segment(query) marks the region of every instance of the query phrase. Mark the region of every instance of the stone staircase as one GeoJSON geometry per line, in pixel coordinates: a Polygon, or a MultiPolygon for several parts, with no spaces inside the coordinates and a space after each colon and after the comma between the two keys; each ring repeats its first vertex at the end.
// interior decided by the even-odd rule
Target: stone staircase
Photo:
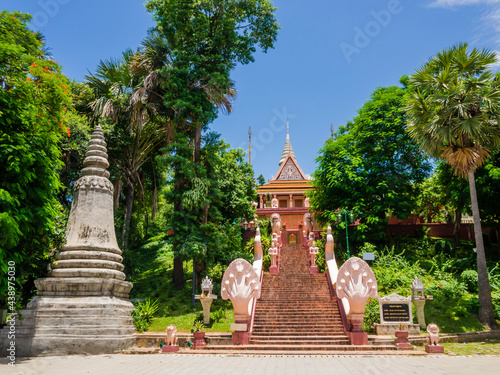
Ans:
{"type": "Polygon", "coordinates": [[[267,349],[278,350],[282,349],[291,350],[308,348],[325,350],[334,349],[349,344],[348,338],[344,331],[341,318],[336,302],[331,298],[325,274],[309,274],[306,250],[302,245],[284,245],[281,251],[280,270],[278,275],[265,274],[263,279],[261,297],[257,302],[253,332],[250,341],[250,346],[259,346],[267,349]]]}
{"type": "Polygon", "coordinates": [[[227,352],[282,354],[323,354],[359,351],[366,353],[375,351],[381,354],[386,354],[395,350],[394,345],[375,345],[355,346],[349,345],[349,339],[344,330],[336,299],[331,297],[326,274],[311,274],[308,267],[306,249],[300,245],[284,245],[281,250],[279,275],[264,274],[261,292],[261,297],[257,302],[253,330],[250,340],[249,345],[230,346],[226,345],[207,345],[202,351],[227,352]]]}

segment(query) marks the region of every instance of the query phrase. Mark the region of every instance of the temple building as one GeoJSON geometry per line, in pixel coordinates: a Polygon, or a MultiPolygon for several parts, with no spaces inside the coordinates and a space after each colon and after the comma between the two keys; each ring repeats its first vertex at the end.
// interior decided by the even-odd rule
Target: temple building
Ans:
{"type": "Polygon", "coordinates": [[[309,208],[309,199],[305,197],[305,192],[312,188],[311,179],[304,174],[297,161],[290,142],[288,123],[286,139],[282,155],[279,164],[279,168],[275,176],[265,184],[259,187],[258,191],[259,199],[257,210],[257,214],[260,218],[269,217],[274,213],[279,213],[282,225],[286,223],[287,230],[297,230],[309,208]]]}

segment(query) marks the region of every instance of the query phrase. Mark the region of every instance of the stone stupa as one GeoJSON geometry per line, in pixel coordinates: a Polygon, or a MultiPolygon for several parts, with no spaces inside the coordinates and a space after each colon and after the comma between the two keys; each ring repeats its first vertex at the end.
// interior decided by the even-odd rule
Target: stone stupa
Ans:
{"type": "MultiPolygon", "coordinates": [[[[106,145],[101,127],[97,126],[92,135],[83,165],[82,176],[75,182],[73,190],[73,200],[67,227],[67,243],[55,257],[56,263],[50,266],[47,278],[36,280],[37,294],[21,314],[24,319],[16,324],[16,351],[18,356],[112,353],[133,345],[135,328],[130,314],[133,308],[128,296],[133,284],[126,281],[122,261],[121,251],[118,246],[115,233],[113,211],[113,186],[109,180],[108,163],[106,145]]],[[[5,328],[0,337],[0,347],[5,346],[5,328]]]]}

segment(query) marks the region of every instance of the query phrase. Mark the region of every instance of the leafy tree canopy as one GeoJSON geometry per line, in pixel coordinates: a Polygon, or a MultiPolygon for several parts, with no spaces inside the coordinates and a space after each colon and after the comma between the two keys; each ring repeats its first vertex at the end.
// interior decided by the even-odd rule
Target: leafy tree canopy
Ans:
{"type": "MultiPolygon", "coordinates": [[[[181,201],[181,207],[172,213],[173,217],[170,222],[174,233],[171,237],[172,242],[182,244],[180,253],[186,260],[196,256],[198,261],[207,258],[215,260],[219,257],[215,254],[222,254],[222,248],[229,253],[239,250],[241,244],[234,244],[234,234],[232,229],[222,236],[218,234],[223,228],[231,227],[235,223],[239,225],[242,218],[250,220],[254,217],[255,210],[249,203],[257,197],[254,189],[253,170],[244,160],[244,152],[240,149],[236,150],[232,149],[220,139],[218,134],[211,132],[204,136],[201,164],[197,164],[192,161],[193,147],[186,147],[182,139],[177,143],[172,144],[169,148],[170,153],[162,157],[158,157],[162,163],[173,166],[176,171],[169,182],[174,187],[167,192],[167,200],[173,204],[181,201]],[[223,238],[232,238],[229,245],[223,238]]],[[[238,228],[238,236],[241,241],[241,234],[238,228]]]]}
{"type": "Polygon", "coordinates": [[[246,64],[254,61],[253,55],[257,44],[265,53],[276,40],[279,26],[274,15],[275,9],[270,0],[251,0],[245,1],[223,0],[216,1],[208,0],[151,0],[146,3],[147,10],[151,12],[156,20],[158,32],[164,35],[170,47],[171,64],[166,64],[161,73],[167,77],[165,99],[167,107],[175,108],[179,118],[207,124],[217,117],[217,108],[229,104],[223,96],[233,91],[229,75],[237,62],[246,64]]]}
{"type": "Polygon", "coordinates": [[[384,238],[389,215],[404,217],[413,212],[415,195],[414,184],[422,181],[430,172],[430,164],[427,158],[405,132],[405,116],[403,110],[403,101],[405,94],[405,88],[393,86],[379,88],[371,95],[371,99],[358,111],[358,116],[335,133],[335,139],[326,141],[316,161],[320,164],[314,174],[314,189],[311,195],[311,204],[314,210],[322,212],[321,217],[324,222],[337,222],[337,209],[348,209],[359,222],[355,231],[355,240],[380,240],[384,238]]]}
{"type": "MultiPolygon", "coordinates": [[[[62,163],[59,143],[62,137],[67,137],[71,134],[67,124],[67,114],[73,109],[68,79],[61,73],[61,67],[54,61],[49,59],[44,50],[44,43],[41,35],[28,30],[28,26],[31,16],[22,13],[2,11],[0,15],[0,266],[6,274],[8,261],[16,262],[16,280],[21,286],[31,277],[37,268],[48,256],[49,250],[57,246],[63,239],[64,227],[61,216],[61,207],[57,199],[57,194],[61,186],[58,173],[62,163]]],[[[0,281],[2,300],[6,293],[6,277],[0,281]]]]}

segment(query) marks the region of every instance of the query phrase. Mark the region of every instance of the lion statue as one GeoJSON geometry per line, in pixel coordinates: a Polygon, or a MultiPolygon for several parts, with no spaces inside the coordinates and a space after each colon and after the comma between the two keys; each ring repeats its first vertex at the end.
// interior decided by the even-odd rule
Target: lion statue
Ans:
{"type": "Polygon", "coordinates": [[[281,225],[281,219],[279,214],[277,213],[273,213],[270,218],[271,222],[272,233],[276,233],[276,234],[280,235],[281,225]]]}
{"type": "Polygon", "coordinates": [[[167,333],[166,340],[166,345],[170,345],[169,346],[173,345],[177,345],[177,341],[176,334],[177,330],[175,326],[173,325],[169,325],[166,330],[166,335],[167,333]]]}
{"type": "Polygon", "coordinates": [[[303,221],[303,233],[304,237],[308,238],[310,233],[313,232],[314,228],[314,221],[313,217],[311,213],[308,212],[304,214],[303,221]]]}
{"type": "Polygon", "coordinates": [[[429,345],[438,345],[439,343],[439,333],[440,331],[438,327],[435,323],[432,323],[427,326],[427,332],[429,333],[429,337],[426,340],[429,345]]]}

